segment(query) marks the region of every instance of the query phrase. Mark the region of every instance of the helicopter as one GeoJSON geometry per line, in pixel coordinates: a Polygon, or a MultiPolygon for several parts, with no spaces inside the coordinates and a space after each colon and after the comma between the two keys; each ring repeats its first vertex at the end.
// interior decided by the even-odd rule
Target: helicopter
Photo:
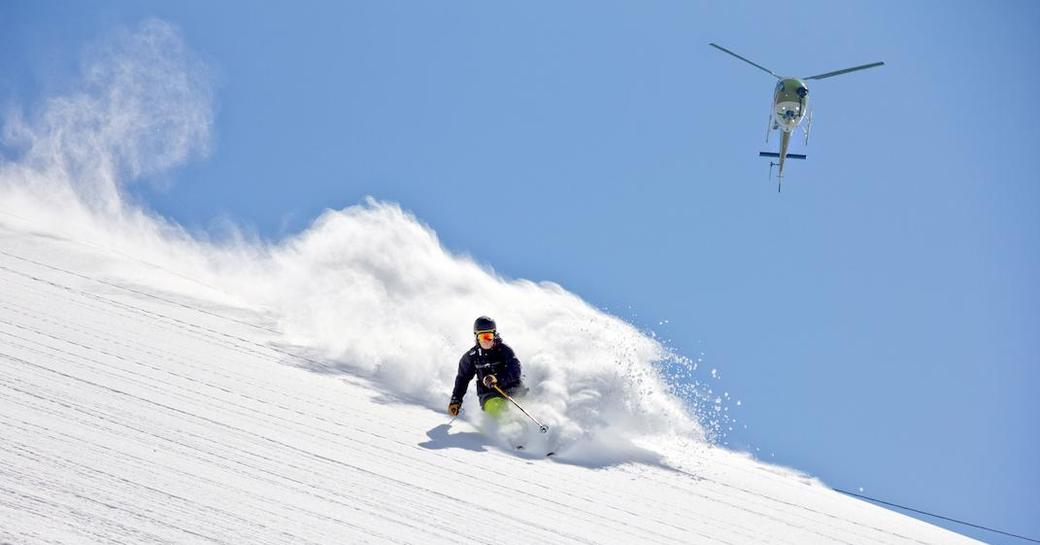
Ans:
{"type": "Polygon", "coordinates": [[[812,124],[812,112],[808,110],[808,88],[805,81],[823,79],[884,65],[884,62],[876,62],[802,78],[780,76],[768,69],[750,60],[714,43],[709,45],[772,75],[779,80],[775,87],[772,106],[767,127],[766,143],[772,130],[781,130],[780,153],[760,152],[759,157],[777,158],[777,162],[770,161],[770,177],[772,177],[772,168],[778,165],[778,193],[782,184],[785,159],[805,159],[807,155],[787,153],[792,132],[807,118],[807,126],[803,127],[805,143],[807,146],[812,124]]]}

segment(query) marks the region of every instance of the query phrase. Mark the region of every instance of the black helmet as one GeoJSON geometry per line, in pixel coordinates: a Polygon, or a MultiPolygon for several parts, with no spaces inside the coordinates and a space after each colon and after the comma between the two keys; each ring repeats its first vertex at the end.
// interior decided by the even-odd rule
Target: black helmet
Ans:
{"type": "Polygon", "coordinates": [[[473,329],[475,333],[479,331],[496,331],[497,329],[495,321],[489,317],[485,316],[481,316],[475,320],[473,329]]]}

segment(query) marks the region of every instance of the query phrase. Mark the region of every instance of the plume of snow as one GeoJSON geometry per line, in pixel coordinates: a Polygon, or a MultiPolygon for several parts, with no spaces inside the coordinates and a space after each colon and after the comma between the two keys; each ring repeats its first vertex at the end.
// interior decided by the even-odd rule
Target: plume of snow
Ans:
{"type": "Polygon", "coordinates": [[[8,114],[4,127],[5,143],[26,150],[18,163],[4,163],[4,185],[17,184],[21,189],[39,191],[39,197],[54,198],[53,191],[61,189],[65,198],[74,193],[76,198],[67,204],[78,204],[103,214],[112,215],[126,212],[119,185],[169,168],[195,155],[204,155],[208,150],[213,115],[209,75],[204,64],[192,57],[174,27],[157,20],[143,22],[135,31],[123,30],[92,48],[83,66],[82,91],[49,99],[36,119],[27,122],[17,110],[8,114]]]}
{"type": "MultiPolygon", "coordinates": [[[[104,248],[150,266],[110,272],[114,277],[195,299],[259,309],[276,321],[286,344],[318,356],[331,367],[377,379],[392,394],[438,411],[445,408],[461,354],[474,344],[470,328],[475,316],[486,314],[497,319],[501,334],[520,356],[531,392],[524,401],[564,439],[570,439],[579,459],[617,462],[640,457],[638,444],[704,440],[704,431],[661,372],[660,361],[684,365],[655,339],[620,319],[600,311],[558,285],[505,279],[470,259],[445,250],[433,230],[396,205],[373,200],[342,210],[326,210],[307,231],[272,244],[235,239],[218,243],[199,237],[127,200],[125,185],[207,153],[213,125],[213,94],[209,69],[187,48],[175,27],[154,19],[116,34],[91,50],[84,66],[81,90],[47,100],[36,116],[8,113],[4,126],[5,143],[21,155],[0,162],[0,224],[11,223],[104,248]],[[158,266],[184,281],[160,283],[148,272],[158,266]]],[[[481,414],[472,393],[467,399],[468,414],[481,414]]]]}

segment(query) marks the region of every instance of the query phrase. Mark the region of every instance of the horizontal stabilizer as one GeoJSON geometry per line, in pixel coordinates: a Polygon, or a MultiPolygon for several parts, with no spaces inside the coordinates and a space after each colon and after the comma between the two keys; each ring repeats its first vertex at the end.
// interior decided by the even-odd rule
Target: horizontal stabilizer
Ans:
{"type": "MultiPolygon", "coordinates": [[[[779,153],[771,152],[760,152],[759,155],[761,157],[765,157],[780,158],[779,153]]],[[[796,154],[788,153],[785,158],[794,159],[806,159],[806,154],[796,154]]]]}

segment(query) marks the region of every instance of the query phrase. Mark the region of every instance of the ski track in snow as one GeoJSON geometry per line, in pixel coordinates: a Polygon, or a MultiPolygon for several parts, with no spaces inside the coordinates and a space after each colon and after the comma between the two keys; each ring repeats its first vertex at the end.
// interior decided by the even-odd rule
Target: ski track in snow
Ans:
{"type": "Polygon", "coordinates": [[[148,544],[152,543],[279,544],[382,543],[725,543],[932,544],[975,543],[968,538],[842,495],[725,450],[695,444],[675,467],[627,464],[595,469],[554,459],[531,459],[503,450],[462,418],[449,427],[443,414],[395,400],[366,379],[326,368],[283,347],[267,316],[244,309],[202,308],[184,298],[126,283],[98,271],[118,269],[121,258],[71,242],[0,228],[0,544],[74,543],[148,544]]]}

